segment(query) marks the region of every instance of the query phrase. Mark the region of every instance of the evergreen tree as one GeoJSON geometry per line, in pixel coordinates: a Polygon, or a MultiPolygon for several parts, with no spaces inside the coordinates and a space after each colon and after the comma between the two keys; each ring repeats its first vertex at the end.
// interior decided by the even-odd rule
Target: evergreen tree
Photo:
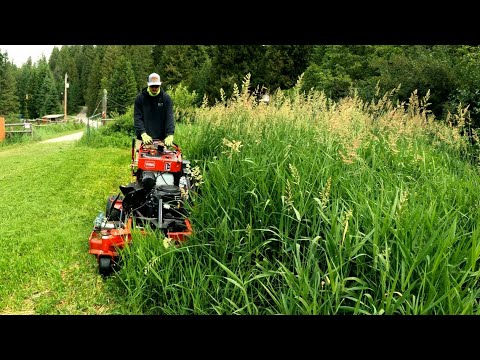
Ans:
{"type": "Polygon", "coordinates": [[[31,99],[31,80],[33,71],[31,62],[27,61],[27,62],[23,64],[21,68],[16,70],[17,95],[19,102],[19,111],[22,116],[27,119],[31,119],[32,117],[28,109],[28,104],[31,99]]]}
{"type": "Polygon", "coordinates": [[[117,61],[114,69],[112,69],[112,74],[107,88],[108,108],[109,113],[115,112],[121,115],[125,113],[129,107],[133,105],[137,92],[137,86],[135,78],[135,75],[130,62],[127,57],[122,55],[117,61]]]}
{"type": "Polygon", "coordinates": [[[56,47],[55,46],[52,50],[52,51],[48,60],[48,63],[50,68],[53,73],[55,79],[58,79],[62,78],[62,74],[64,73],[64,65],[62,59],[61,59],[63,51],[56,47]]]}
{"type": "Polygon", "coordinates": [[[184,45],[167,45],[164,49],[161,64],[162,62],[162,67],[159,71],[164,87],[173,86],[178,84],[186,78],[185,69],[187,66],[188,50],[188,46],[184,45]]]}
{"type": "Polygon", "coordinates": [[[152,48],[152,57],[154,65],[154,69],[159,70],[155,72],[159,73],[162,76],[163,71],[164,67],[163,58],[164,60],[163,54],[167,45],[153,45],[152,48]]]}
{"type": "Polygon", "coordinates": [[[208,58],[207,47],[200,45],[165,45],[161,60],[162,67],[158,71],[162,78],[165,86],[170,86],[174,87],[181,84],[191,89],[191,86],[195,80],[195,77],[209,57],[208,58]]]}
{"type": "Polygon", "coordinates": [[[102,98],[100,95],[101,87],[101,62],[102,54],[98,51],[91,67],[91,71],[88,76],[88,87],[86,92],[86,96],[87,114],[91,116],[98,114],[98,107],[102,98]]]}
{"type": "Polygon", "coordinates": [[[8,55],[2,56],[0,53],[0,114],[6,115],[8,114],[17,113],[19,109],[19,105],[18,98],[16,94],[16,84],[14,72],[14,65],[8,61],[8,55]]]}
{"type": "Polygon", "coordinates": [[[110,80],[113,70],[116,66],[119,59],[125,52],[121,45],[109,45],[105,47],[105,52],[102,61],[100,70],[101,80],[101,89],[108,89],[108,83],[110,80]]]}
{"type": "MultiPolygon", "coordinates": [[[[81,54],[81,48],[78,46],[67,46],[66,50],[67,54],[64,61],[65,67],[65,71],[68,75],[68,79],[67,81],[69,85],[68,91],[68,95],[67,99],[69,112],[77,113],[83,105],[83,98],[79,74],[79,66],[81,66],[82,57],[81,54]]],[[[62,89],[64,89],[65,81],[60,85],[62,89]]]]}
{"type": "Polygon", "coordinates": [[[262,67],[257,81],[262,85],[268,85],[272,93],[276,88],[287,89],[294,87],[299,77],[305,70],[309,64],[313,46],[309,45],[269,45],[265,47],[265,54],[262,60],[262,67]]]}
{"type": "Polygon", "coordinates": [[[39,112],[42,116],[50,114],[56,114],[61,113],[62,106],[58,99],[58,90],[55,84],[53,73],[49,70],[45,75],[38,95],[42,102],[40,107],[39,112]]]}
{"type": "Polygon", "coordinates": [[[262,62],[263,55],[265,50],[261,45],[219,45],[212,49],[213,53],[211,71],[208,78],[208,84],[206,88],[206,94],[211,102],[220,98],[220,89],[223,89],[227,98],[231,96],[234,84],[241,86],[243,79],[247,74],[251,75],[251,92],[258,86],[258,78],[261,73],[260,65],[262,62]]]}
{"type": "Polygon", "coordinates": [[[51,72],[45,56],[42,56],[37,63],[33,68],[34,69],[32,79],[31,85],[32,97],[28,104],[30,105],[29,110],[30,114],[37,118],[45,115],[41,110],[44,105],[44,93],[42,93],[42,86],[45,78],[49,72],[51,72]]]}
{"type": "Polygon", "coordinates": [[[85,105],[87,104],[88,82],[89,75],[91,72],[96,53],[94,45],[84,45],[83,48],[83,60],[81,66],[80,73],[79,71],[80,77],[80,87],[82,90],[82,104],[85,105]]]}
{"type": "Polygon", "coordinates": [[[155,68],[152,53],[152,45],[133,45],[131,46],[127,46],[126,50],[129,61],[130,60],[134,73],[137,86],[137,92],[139,92],[146,84],[148,75],[153,72],[160,72],[155,68]]]}
{"type": "Polygon", "coordinates": [[[29,118],[32,119],[39,117],[36,105],[36,100],[37,85],[39,76],[37,67],[33,66],[31,58],[29,57],[26,63],[22,66],[22,70],[26,66],[29,70],[29,76],[27,76],[27,82],[25,96],[26,101],[26,105],[28,112],[29,118]]]}
{"type": "Polygon", "coordinates": [[[197,97],[194,103],[198,106],[201,105],[205,94],[207,94],[209,77],[212,70],[212,62],[210,58],[207,58],[200,66],[198,70],[191,79],[191,83],[189,84],[188,88],[197,93],[197,97]]]}

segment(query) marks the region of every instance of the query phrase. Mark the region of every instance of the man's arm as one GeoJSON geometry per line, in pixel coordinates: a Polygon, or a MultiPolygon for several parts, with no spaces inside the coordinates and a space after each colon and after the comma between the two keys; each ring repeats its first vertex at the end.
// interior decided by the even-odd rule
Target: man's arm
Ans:
{"type": "Polygon", "coordinates": [[[134,128],[137,139],[141,139],[141,134],[145,132],[143,109],[142,103],[140,97],[135,98],[134,107],[134,128]]]}
{"type": "Polygon", "coordinates": [[[166,113],[165,132],[166,136],[170,135],[174,135],[175,129],[175,125],[173,113],[173,102],[170,96],[166,97],[165,96],[166,113]]]}

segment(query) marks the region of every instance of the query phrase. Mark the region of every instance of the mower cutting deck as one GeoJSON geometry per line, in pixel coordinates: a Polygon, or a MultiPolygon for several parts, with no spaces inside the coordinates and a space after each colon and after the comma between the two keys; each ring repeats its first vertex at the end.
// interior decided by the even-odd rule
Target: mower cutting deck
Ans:
{"type": "Polygon", "coordinates": [[[99,273],[104,276],[109,275],[115,267],[119,265],[120,250],[132,241],[131,229],[138,228],[142,233],[147,228],[162,231],[164,236],[169,238],[178,243],[183,243],[192,232],[192,228],[190,223],[185,205],[189,198],[189,193],[195,190],[191,178],[190,161],[182,159],[181,149],[175,143],[170,150],[160,140],[154,140],[152,145],[144,145],[142,142],[138,148],[134,137],[132,143],[132,175],[135,179],[126,185],[121,185],[119,193],[115,196],[108,196],[105,212],[99,213],[94,222],[94,226],[89,238],[89,253],[96,256],[99,267],[99,273]]]}

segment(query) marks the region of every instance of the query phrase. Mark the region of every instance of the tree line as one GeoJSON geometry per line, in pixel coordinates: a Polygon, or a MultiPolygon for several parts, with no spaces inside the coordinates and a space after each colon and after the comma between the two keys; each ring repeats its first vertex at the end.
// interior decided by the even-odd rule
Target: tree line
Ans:
{"type": "Polygon", "coordinates": [[[278,89],[285,90],[291,89],[302,75],[302,90],[306,92],[312,89],[322,91],[334,101],[354,93],[368,102],[390,91],[394,101],[406,102],[415,90],[420,98],[428,95],[429,109],[439,119],[443,119],[460,108],[466,108],[471,118],[473,127],[480,127],[480,47],[464,45],[65,45],[54,48],[48,60],[45,56],[33,64],[31,58],[19,68],[9,60],[7,52],[0,52],[0,115],[28,118],[35,118],[54,113],[63,113],[65,74],[68,74],[68,89],[67,106],[73,113],[86,104],[89,117],[99,113],[105,88],[108,95],[108,112],[121,114],[125,113],[139,91],[146,86],[148,73],[156,72],[161,75],[164,88],[185,88],[192,94],[192,105],[212,104],[231,95],[235,84],[241,84],[245,75],[250,74],[251,93],[274,92],[278,89]]]}

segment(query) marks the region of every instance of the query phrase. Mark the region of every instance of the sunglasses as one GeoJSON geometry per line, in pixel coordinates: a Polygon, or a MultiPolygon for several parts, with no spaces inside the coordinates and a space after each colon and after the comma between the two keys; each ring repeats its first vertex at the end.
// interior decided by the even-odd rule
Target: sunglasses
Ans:
{"type": "Polygon", "coordinates": [[[151,85],[150,88],[155,89],[159,88],[159,85],[151,85]]]}

